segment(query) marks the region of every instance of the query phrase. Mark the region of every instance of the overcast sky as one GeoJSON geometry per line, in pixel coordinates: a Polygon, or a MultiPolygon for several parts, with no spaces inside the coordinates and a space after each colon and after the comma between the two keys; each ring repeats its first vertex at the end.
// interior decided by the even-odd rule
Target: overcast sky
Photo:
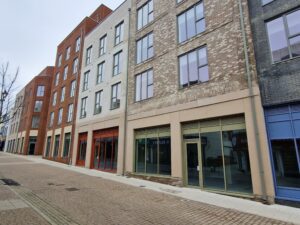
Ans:
{"type": "Polygon", "coordinates": [[[10,61],[10,72],[14,72],[19,65],[20,69],[20,75],[17,86],[19,90],[28,83],[33,77],[37,75],[48,65],[54,65],[57,45],[87,16],[91,14],[100,4],[104,4],[114,10],[124,1],[122,0],[0,0],[0,6],[1,10],[0,17],[0,63],[10,61]]]}

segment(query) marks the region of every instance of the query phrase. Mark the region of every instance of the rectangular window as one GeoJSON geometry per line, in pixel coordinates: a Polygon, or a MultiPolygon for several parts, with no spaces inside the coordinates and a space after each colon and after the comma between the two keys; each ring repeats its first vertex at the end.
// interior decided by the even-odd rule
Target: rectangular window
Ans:
{"type": "Polygon", "coordinates": [[[122,42],[124,37],[123,38],[124,34],[124,22],[122,22],[116,26],[115,29],[115,45],[117,45],[122,42]]]}
{"type": "Polygon", "coordinates": [[[40,97],[44,96],[45,92],[45,86],[38,86],[37,89],[37,96],[40,97]]]}
{"type": "Polygon", "coordinates": [[[76,85],[76,80],[73,80],[71,83],[70,93],[70,97],[74,97],[75,93],[76,85]]]}
{"type": "Polygon", "coordinates": [[[68,67],[67,65],[64,69],[63,78],[63,80],[66,80],[67,78],[68,71],[68,67]]]}
{"type": "Polygon", "coordinates": [[[289,59],[295,58],[300,56],[300,9],[291,13],[282,16],[282,17],[278,18],[266,23],[268,34],[270,48],[272,56],[272,59],[274,63],[289,59]]]}
{"type": "Polygon", "coordinates": [[[117,75],[121,73],[121,68],[122,70],[121,66],[122,60],[122,51],[121,51],[117,53],[116,53],[113,58],[113,76],[117,75]]]}
{"type": "Polygon", "coordinates": [[[59,55],[58,57],[57,66],[60,67],[62,63],[62,55],[59,55]]]}
{"type": "Polygon", "coordinates": [[[54,92],[52,100],[52,105],[55,106],[56,105],[57,93],[58,92],[54,92]]]}
{"type": "Polygon", "coordinates": [[[61,91],[61,98],[60,100],[62,103],[65,99],[65,87],[63,87],[61,91]]]}
{"type": "Polygon", "coordinates": [[[97,74],[96,83],[97,84],[101,83],[103,80],[104,72],[104,68],[105,62],[101,62],[103,63],[98,64],[97,70],[97,74]]]}
{"type": "Polygon", "coordinates": [[[136,87],[136,101],[139,101],[153,97],[153,71],[152,69],[138,75],[135,77],[136,87]]]}
{"type": "Polygon", "coordinates": [[[34,112],[41,112],[42,108],[43,101],[35,101],[34,112]]]}
{"type": "Polygon", "coordinates": [[[59,79],[60,75],[61,74],[57,73],[55,79],[55,85],[56,87],[59,83],[59,79]]]}
{"type": "Polygon", "coordinates": [[[178,16],[177,19],[178,35],[178,39],[179,43],[183,42],[191,38],[204,31],[205,31],[206,24],[205,26],[204,8],[202,0],[201,2],[197,4],[183,13],[178,16]]]}
{"type": "Polygon", "coordinates": [[[90,46],[86,51],[86,58],[85,65],[89,65],[91,62],[91,56],[92,50],[92,46],[90,46]]]}
{"type": "Polygon", "coordinates": [[[67,157],[69,156],[69,152],[71,143],[71,133],[65,133],[64,142],[63,157],[67,157]]]}
{"type": "Polygon", "coordinates": [[[30,126],[34,129],[40,128],[39,127],[40,117],[38,116],[33,116],[32,119],[32,126],[30,126]]]}
{"type": "Polygon", "coordinates": [[[138,9],[137,14],[138,15],[137,26],[138,30],[142,28],[148,24],[149,23],[153,21],[153,0],[150,0],[144,5],[138,9]]]}
{"type": "Polygon", "coordinates": [[[66,50],[65,60],[66,59],[67,61],[70,57],[70,53],[71,49],[70,45],[66,50]]]}
{"type": "Polygon", "coordinates": [[[50,150],[51,146],[51,136],[49,136],[47,137],[46,148],[45,157],[49,157],[50,150]]]}
{"type": "Polygon", "coordinates": [[[181,87],[186,87],[195,84],[208,81],[209,79],[209,74],[207,56],[207,50],[206,46],[205,46],[181,56],[179,56],[179,63],[180,83],[181,87]]]}
{"type": "Polygon", "coordinates": [[[136,131],[135,134],[136,152],[135,157],[135,170],[137,173],[156,174],[167,175],[171,175],[171,146],[170,127],[162,127],[160,128],[154,128],[136,131]]]}
{"type": "Polygon", "coordinates": [[[99,43],[100,41],[99,46],[99,56],[101,56],[105,54],[106,52],[106,45],[107,35],[103,35],[105,36],[101,37],[99,43]]]}
{"type": "Polygon", "coordinates": [[[84,73],[83,86],[83,87],[82,91],[86,91],[88,88],[88,83],[89,75],[90,71],[88,71],[84,73]]]}
{"type": "Polygon", "coordinates": [[[137,41],[137,54],[136,52],[137,58],[137,64],[141,63],[142,62],[147,60],[148,59],[152,58],[154,54],[153,45],[153,33],[151,32],[144,37],[137,41]]]}
{"type": "Polygon", "coordinates": [[[52,127],[53,126],[54,118],[54,112],[51,112],[50,114],[49,127],[52,127]]]}
{"type": "Polygon", "coordinates": [[[60,142],[60,135],[55,135],[55,142],[54,147],[53,156],[55,159],[58,155],[60,142]]]}
{"type": "Polygon", "coordinates": [[[102,90],[95,93],[95,103],[94,114],[98,114],[101,113],[102,109],[102,95],[103,91],[102,90]]]}
{"type": "Polygon", "coordinates": [[[72,121],[73,117],[73,104],[70,104],[68,107],[68,114],[67,121],[68,123],[72,121]]]}
{"type": "Polygon", "coordinates": [[[73,62],[73,69],[72,67],[73,71],[73,74],[76,74],[78,70],[78,58],[75,58],[73,62]]]}
{"type": "Polygon", "coordinates": [[[63,112],[63,108],[60,108],[58,112],[58,121],[57,123],[59,126],[62,122],[63,112]]]}
{"type": "Polygon", "coordinates": [[[87,97],[83,98],[81,100],[81,107],[80,114],[80,118],[85,118],[87,115],[86,109],[87,97]]]}
{"type": "Polygon", "coordinates": [[[80,49],[81,42],[81,38],[79,36],[76,40],[75,47],[75,52],[78,52],[80,49]]]}
{"type": "Polygon", "coordinates": [[[118,83],[112,86],[112,93],[111,104],[111,108],[112,110],[120,107],[120,103],[121,89],[121,83],[118,83]]]}

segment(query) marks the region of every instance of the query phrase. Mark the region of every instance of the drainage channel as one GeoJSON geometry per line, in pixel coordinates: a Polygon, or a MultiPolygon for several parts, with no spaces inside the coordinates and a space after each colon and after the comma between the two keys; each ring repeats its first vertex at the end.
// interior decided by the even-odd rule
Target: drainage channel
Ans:
{"type": "Polygon", "coordinates": [[[31,207],[48,222],[52,225],[79,225],[77,222],[70,218],[70,216],[61,209],[48,203],[48,202],[41,198],[30,190],[24,187],[23,187],[17,182],[11,179],[2,178],[1,180],[0,178],[0,184],[7,186],[9,189],[22,199],[25,203],[31,207]]]}

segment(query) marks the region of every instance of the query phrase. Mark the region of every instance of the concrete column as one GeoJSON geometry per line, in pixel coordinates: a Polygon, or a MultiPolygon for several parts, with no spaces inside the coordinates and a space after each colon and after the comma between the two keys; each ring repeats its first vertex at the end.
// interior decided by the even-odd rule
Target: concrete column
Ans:
{"type": "Polygon", "coordinates": [[[183,166],[182,151],[182,140],[181,127],[178,113],[173,113],[171,116],[171,168],[172,172],[171,173],[172,177],[182,178],[183,176],[183,171],[182,164],[183,166]]]}
{"type": "Polygon", "coordinates": [[[117,163],[118,161],[117,170],[117,174],[123,174],[124,163],[125,145],[125,140],[124,123],[125,118],[123,115],[121,118],[120,116],[119,127],[118,145],[118,156],[117,163]]]}
{"type": "Polygon", "coordinates": [[[91,163],[92,147],[93,135],[93,131],[91,130],[88,131],[87,142],[87,147],[86,151],[85,166],[86,168],[90,168],[91,163]]]}
{"type": "Polygon", "coordinates": [[[134,130],[132,124],[129,122],[127,126],[126,148],[125,157],[125,172],[133,172],[134,170],[133,165],[135,164],[133,163],[134,157],[134,148],[135,150],[134,141],[134,130]]]}
{"type": "Polygon", "coordinates": [[[269,152],[267,138],[263,110],[261,104],[260,98],[258,95],[255,99],[255,103],[257,115],[257,120],[259,133],[260,134],[256,135],[253,124],[254,120],[251,110],[251,104],[249,98],[244,100],[245,112],[245,118],[247,133],[251,171],[253,190],[254,195],[259,197],[263,196],[267,197],[268,201],[272,202],[274,198],[274,189],[272,177],[272,172],[271,168],[269,152]],[[256,147],[257,136],[259,139],[260,147],[259,151],[256,147]]]}
{"type": "Polygon", "coordinates": [[[78,137],[79,133],[78,135],[78,130],[75,130],[74,138],[73,143],[73,147],[72,152],[73,150],[72,155],[72,165],[74,166],[76,165],[76,161],[78,152],[78,137]]]}

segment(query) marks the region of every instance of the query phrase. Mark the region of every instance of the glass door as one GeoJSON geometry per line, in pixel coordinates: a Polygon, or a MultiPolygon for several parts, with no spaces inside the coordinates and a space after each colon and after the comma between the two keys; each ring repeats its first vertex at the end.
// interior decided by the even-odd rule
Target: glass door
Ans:
{"type": "Polygon", "coordinates": [[[96,139],[95,141],[94,152],[94,168],[97,169],[99,168],[100,154],[100,141],[96,139]]]}
{"type": "Polygon", "coordinates": [[[186,147],[187,165],[187,184],[193,186],[198,186],[200,185],[199,180],[199,163],[198,142],[188,142],[187,144],[186,142],[186,147]]]}

